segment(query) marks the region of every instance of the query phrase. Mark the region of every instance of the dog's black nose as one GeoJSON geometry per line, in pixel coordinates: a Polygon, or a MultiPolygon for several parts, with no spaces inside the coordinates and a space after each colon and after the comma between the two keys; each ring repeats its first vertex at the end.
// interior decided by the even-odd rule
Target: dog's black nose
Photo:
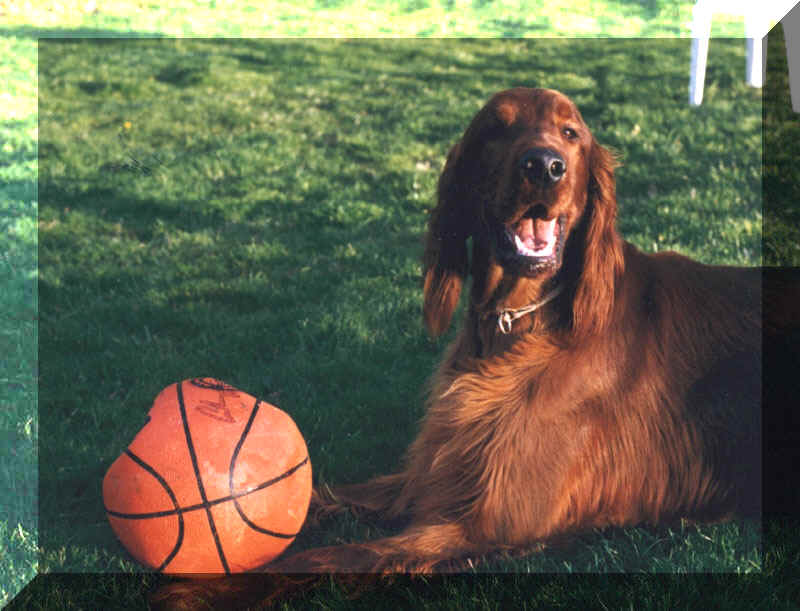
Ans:
{"type": "Polygon", "coordinates": [[[565,174],[567,167],[563,157],[554,150],[546,148],[532,148],[525,152],[520,159],[520,168],[523,174],[532,182],[548,185],[557,183],[565,174]]]}

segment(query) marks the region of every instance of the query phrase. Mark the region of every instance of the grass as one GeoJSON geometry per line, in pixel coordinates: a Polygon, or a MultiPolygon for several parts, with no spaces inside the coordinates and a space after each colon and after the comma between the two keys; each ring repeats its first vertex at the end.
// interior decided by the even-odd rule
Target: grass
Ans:
{"type": "Polygon", "coordinates": [[[792,112],[788,83],[788,74],[782,28],[775,28],[768,41],[768,77],[765,82],[764,95],[768,103],[764,104],[763,121],[763,159],[764,235],[763,239],[765,263],[769,265],[800,266],[800,170],[795,162],[800,156],[800,115],[792,112]]]}
{"type": "MultiPolygon", "coordinates": [[[[70,0],[15,11],[16,2],[5,5],[1,34],[4,118],[0,128],[0,229],[5,239],[0,265],[0,436],[0,488],[7,492],[0,506],[0,605],[39,570],[47,572],[11,606],[24,608],[139,608],[157,576],[142,576],[110,533],[99,503],[99,483],[105,468],[132,436],[156,391],[181,377],[209,373],[229,380],[293,413],[311,446],[315,472],[323,481],[353,481],[393,468],[420,417],[421,387],[445,344],[427,341],[418,320],[420,238],[442,156],[476,108],[493,90],[523,81],[560,87],[577,99],[598,137],[626,155],[620,174],[621,231],[646,250],[675,248],[709,262],[797,264],[796,115],[790,115],[780,28],[772,32],[764,109],[764,241],[761,253],[757,155],[760,131],[758,92],[743,86],[743,42],[713,41],[703,107],[686,108],[687,41],[432,41],[238,41],[170,41],[127,56],[116,44],[59,41],[41,63],[34,44],[39,36],[383,35],[376,23],[391,17],[393,32],[409,35],[686,35],[690,5],[661,2],[541,3],[522,12],[514,3],[318,3],[312,20],[297,18],[308,5],[274,4],[268,14],[245,3],[224,6],[225,20],[214,3],[180,2],[127,17],[141,3],[103,3],[99,10],[70,0]],[[49,115],[41,120],[41,191],[37,194],[37,62],[43,70],[49,115]],[[42,251],[42,378],[37,369],[37,245],[42,251]],[[42,512],[37,514],[37,444],[41,429],[42,512]],[[42,424],[35,416],[41,382],[42,424]],[[43,204],[37,244],[38,199],[43,204]]],[[[793,523],[768,523],[763,556],[758,553],[758,526],[746,523],[660,532],[637,529],[589,536],[572,548],[494,567],[505,571],[728,571],[750,574],[679,579],[490,576],[436,579],[366,594],[358,605],[449,606],[451,597],[479,607],[500,600],[566,606],[697,606],[710,594],[721,606],[787,608],[796,599],[797,539],[793,523]]],[[[344,521],[328,533],[305,534],[299,545],[369,535],[368,527],[344,521]]],[[[353,603],[334,587],[312,592],[303,605],[350,608],[353,603]]],[[[742,35],[741,22],[715,18],[714,35],[742,35]]]]}
{"type": "MultiPolygon", "coordinates": [[[[600,141],[625,153],[619,181],[622,233],[648,251],[675,248],[711,263],[760,264],[760,95],[739,78],[745,45],[721,40],[711,56],[705,106],[693,110],[685,104],[688,46],[682,41],[634,41],[205,40],[107,41],[49,40],[39,50],[39,188],[41,327],[40,445],[40,572],[137,571],[108,528],[99,494],[103,472],[140,428],[151,400],[166,385],[190,376],[212,374],[279,405],[295,418],[308,443],[318,481],[354,481],[394,468],[422,413],[421,389],[446,344],[428,340],[419,321],[421,237],[445,151],[491,92],[520,82],[558,87],[575,98],[600,141]],[[551,71],[553,63],[581,69],[551,71]]],[[[698,529],[596,533],[562,554],[539,554],[491,568],[514,572],[760,572],[759,525],[740,522],[698,529]]],[[[326,532],[303,534],[298,547],[374,534],[368,526],[343,519],[326,532]]],[[[456,579],[447,586],[466,599],[476,594],[456,579]]],[[[139,601],[141,584],[123,594],[139,601]]],[[[484,595],[491,598],[497,587],[487,580],[484,595]]],[[[113,591],[120,583],[100,581],[113,591]]]]}
{"type": "MultiPolygon", "coordinates": [[[[150,3],[144,8],[139,0],[118,0],[100,3],[92,0],[62,0],[57,3],[33,3],[11,2],[3,17],[10,27],[21,26],[24,31],[46,36],[54,29],[68,35],[137,34],[180,36],[303,36],[307,37],[370,36],[478,36],[482,37],[561,36],[623,36],[672,37],[689,35],[692,2],[614,0],[557,2],[505,0],[404,0],[389,2],[378,0],[317,0],[311,3],[292,0],[275,1],[265,4],[219,0],[180,0],[162,5],[150,3]]],[[[712,34],[716,36],[744,36],[742,18],[718,13],[714,18],[712,34]]]]}
{"type": "Polygon", "coordinates": [[[36,164],[36,119],[25,107],[35,103],[35,90],[26,79],[34,66],[30,54],[18,54],[24,45],[17,41],[0,39],[0,55],[10,58],[2,63],[2,74],[8,85],[0,98],[4,111],[0,126],[0,234],[2,241],[0,256],[0,487],[3,493],[0,505],[0,605],[16,593],[35,575],[37,542],[37,453],[38,421],[36,417],[37,389],[36,381],[37,371],[36,357],[38,328],[37,313],[36,257],[37,251],[35,172],[36,164]]]}

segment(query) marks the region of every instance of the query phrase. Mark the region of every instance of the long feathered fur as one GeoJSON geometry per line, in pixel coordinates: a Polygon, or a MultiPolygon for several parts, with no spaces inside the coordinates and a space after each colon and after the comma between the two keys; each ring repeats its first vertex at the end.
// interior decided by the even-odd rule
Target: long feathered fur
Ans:
{"type": "Polygon", "coordinates": [[[473,274],[470,302],[461,332],[447,352],[431,383],[425,419],[398,472],[359,485],[314,491],[311,515],[316,519],[349,510],[404,526],[396,535],[376,540],[307,550],[279,560],[267,569],[280,573],[382,573],[456,570],[486,554],[527,552],[550,540],[596,527],[664,522],[682,517],[707,521],[760,511],[760,271],[706,266],[676,254],[645,255],[619,237],[616,230],[615,157],[595,141],[571,101],[554,91],[518,88],[494,96],[451,150],[439,182],[437,207],[431,215],[424,257],[424,317],[431,334],[438,335],[449,326],[466,275],[473,274]],[[513,274],[497,261],[489,235],[492,224],[513,216],[515,154],[532,145],[546,145],[561,152],[569,170],[545,204],[565,219],[563,260],[560,267],[542,275],[513,274]],[[498,331],[493,308],[535,298],[556,284],[563,293],[505,335],[498,331]],[[581,140],[565,139],[551,127],[566,116],[579,131],[581,140]],[[473,238],[470,260],[467,239],[473,238]]]}

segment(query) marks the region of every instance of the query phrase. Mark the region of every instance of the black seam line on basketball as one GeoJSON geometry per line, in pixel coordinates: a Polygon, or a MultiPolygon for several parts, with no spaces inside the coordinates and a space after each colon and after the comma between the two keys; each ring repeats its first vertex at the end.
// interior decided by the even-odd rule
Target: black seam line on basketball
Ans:
{"type": "Polygon", "coordinates": [[[204,389],[208,389],[222,391],[227,391],[236,390],[234,387],[222,381],[217,380],[216,383],[204,382],[205,378],[194,378],[189,380],[189,383],[196,387],[204,389]]]}
{"type": "Polygon", "coordinates": [[[208,500],[206,496],[192,439],[188,424],[188,419],[182,389],[182,383],[177,383],[177,394],[180,412],[187,444],[201,499],[204,505],[209,525],[225,574],[230,574],[230,570],[225,557],[208,500]]]}
{"type": "MultiPolygon", "coordinates": [[[[242,508],[234,492],[234,471],[238,455],[249,433],[260,407],[260,400],[256,399],[249,418],[232,455],[229,471],[229,490],[232,497],[234,505],[242,520],[252,529],[258,532],[278,538],[292,539],[299,533],[282,533],[274,531],[258,526],[247,517],[242,508]]],[[[274,481],[288,477],[292,473],[286,472],[274,481]]]]}
{"type": "MultiPolygon", "coordinates": [[[[124,451],[130,458],[147,472],[153,476],[165,490],[169,496],[176,510],[180,508],[176,496],[166,481],[156,470],[135,454],[129,448],[124,451]]],[[[175,545],[160,566],[155,569],[159,572],[162,571],[178,552],[182,544],[184,536],[184,522],[182,513],[178,513],[178,536],[175,545]]],[[[107,512],[113,515],[115,512],[110,512],[106,509],[107,512]]]]}
{"type": "Polygon", "coordinates": [[[259,491],[289,476],[309,462],[308,456],[296,465],[277,477],[267,481],[252,489],[238,492],[231,495],[208,501],[204,503],[199,503],[184,507],[179,506],[172,510],[166,510],[144,513],[127,513],[119,512],[105,508],[106,512],[114,517],[128,519],[148,519],[182,514],[203,509],[249,495],[259,491]]]}

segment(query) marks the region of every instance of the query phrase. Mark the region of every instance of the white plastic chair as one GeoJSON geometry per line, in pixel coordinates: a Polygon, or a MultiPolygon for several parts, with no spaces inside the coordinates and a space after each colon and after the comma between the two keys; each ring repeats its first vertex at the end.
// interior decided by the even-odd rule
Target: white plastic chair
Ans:
{"type": "Polygon", "coordinates": [[[781,21],[786,45],[789,72],[790,92],[792,107],[795,112],[800,113],[800,58],[800,15],[800,4],[798,4],[786,14],[781,21]]]}
{"type": "Polygon", "coordinates": [[[745,23],[745,35],[747,39],[747,53],[746,76],[748,84],[754,87],[761,87],[766,66],[766,52],[765,37],[773,23],[782,22],[788,57],[790,88],[793,110],[800,113],[800,66],[797,59],[792,63],[792,58],[800,55],[800,8],[793,6],[797,0],[764,0],[757,2],[750,0],[697,0],[693,9],[691,62],[689,92],[689,104],[698,106],[702,103],[709,39],[713,14],[718,13],[743,16],[745,23]]]}

